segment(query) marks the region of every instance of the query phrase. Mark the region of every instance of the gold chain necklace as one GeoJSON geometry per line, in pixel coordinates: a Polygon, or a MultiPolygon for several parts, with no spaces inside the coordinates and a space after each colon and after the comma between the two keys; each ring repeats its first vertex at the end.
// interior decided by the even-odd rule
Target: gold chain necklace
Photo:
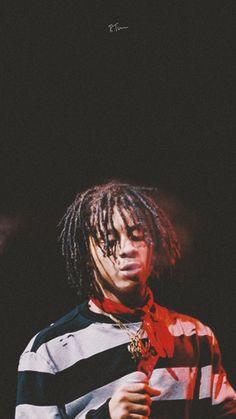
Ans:
{"type": "Polygon", "coordinates": [[[119,326],[121,330],[123,330],[127,333],[130,338],[130,341],[127,347],[128,351],[131,353],[131,358],[135,360],[137,360],[144,359],[148,357],[150,352],[150,342],[148,338],[147,341],[143,342],[142,340],[142,336],[144,332],[143,327],[143,321],[142,321],[140,326],[136,332],[135,333],[131,333],[127,326],[120,320],[115,317],[111,314],[109,314],[109,317],[119,326]]]}

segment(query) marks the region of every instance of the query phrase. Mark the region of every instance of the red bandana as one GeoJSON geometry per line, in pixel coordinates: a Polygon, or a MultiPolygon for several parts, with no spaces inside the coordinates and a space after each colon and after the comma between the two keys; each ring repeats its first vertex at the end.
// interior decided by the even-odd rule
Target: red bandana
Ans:
{"type": "Polygon", "coordinates": [[[138,370],[146,373],[148,377],[150,377],[157,362],[160,357],[167,357],[171,358],[173,356],[174,348],[174,338],[170,333],[166,324],[161,318],[161,314],[164,314],[165,309],[161,307],[154,302],[152,291],[148,287],[147,296],[147,301],[145,305],[139,308],[130,308],[120,303],[116,303],[106,297],[102,303],[96,298],[92,298],[93,303],[105,312],[113,315],[117,315],[129,317],[131,319],[134,315],[140,317],[140,320],[143,320],[143,327],[146,332],[151,344],[151,349],[148,354],[148,356],[138,361],[138,370]]]}

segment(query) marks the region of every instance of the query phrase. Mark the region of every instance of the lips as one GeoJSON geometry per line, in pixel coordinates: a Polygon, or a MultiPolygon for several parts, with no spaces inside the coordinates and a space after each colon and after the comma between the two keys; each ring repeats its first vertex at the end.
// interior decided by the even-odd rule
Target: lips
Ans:
{"type": "Polygon", "coordinates": [[[127,278],[133,279],[139,277],[139,275],[141,271],[141,264],[139,263],[130,263],[125,265],[120,269],[121,275],[127,278]]]}
{"type": "Polygon", "coordinates": [[[141,267],[140,263],[130,263],[125,265],[119,270],[124,271],[130,271],[139,270],[141,267]]]}

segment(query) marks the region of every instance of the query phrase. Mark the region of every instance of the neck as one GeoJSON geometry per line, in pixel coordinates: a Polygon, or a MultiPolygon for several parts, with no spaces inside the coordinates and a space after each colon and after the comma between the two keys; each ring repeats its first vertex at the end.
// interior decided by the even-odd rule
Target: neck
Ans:
{"type": "Polygon", "coordinates": [[[128,297],[117,300],[116,302],[125,306],[129,308],[134,309],[141,307],[146,303],[147,296],[146,292],[143,296],[139,295],[132,295],[128,297]]]}
{"type": "Polygon", "coordinates": [[[104,299],[107,299],[116,304],[121,304],[131,309],[133,309],[141,307],[145,304],[147,300],[148,292],[147,288],[146,288],[141,291],[143,292],[134,292],[127,294],[119,294],[110,293],[109,290],[104,290],[103,288],[103,295],[104,299]]]}
{"type": "Polygon", "coordinates": [[[92,300],[91,298],[88,303],[88,306],[91,311],[96,313],[98,314],[102,314],[108,316],[106,317],[110,317],[108,313],[107,313],[96,305],[92,300]]]}
{"type": "Polygon", "coordinates": [[[137,305],[137,300],[135,306],[131,306],[130,302],[129,300],[129,305],[118,302],[105,297],[102,301],[97,298],[92,298],[92,302],[101,310],[109,314],[129,316],[128,317],[132,318],[134,316],[142,316],[148,313],[150,309],[154,304],[153,295],[149,287],[145,296],[145,300],[143,299],[141,300],[139,305],[137,305]]]}

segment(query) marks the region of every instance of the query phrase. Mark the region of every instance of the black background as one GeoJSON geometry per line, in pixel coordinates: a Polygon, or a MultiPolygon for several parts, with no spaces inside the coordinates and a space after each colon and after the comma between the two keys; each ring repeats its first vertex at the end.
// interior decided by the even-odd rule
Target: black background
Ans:
{"type": "Polygon", "coordinates": [[[74,293],[66,287],[64,267],[57,241],[57,223],[77,192],[93,184],[115,178],[159,187],[160,200],[176,227],[183,249],[183,256],[171,278],[159,284],[159,302],[199,318],[213,328],[220,341],[224,363],[232,383],[236,385],[234,372],[236,366],[234,337],[235,293],[233,209],[235,148],[233,144],[235,129],[234,83],[235,71],[233,20],[235,13],[235,2],[172,1],[139,2],[123,1],[16,2],[9,5],[4,16],[6,31],[3,56],[4,70],[3,90],[5,123],[1,144],[1,201],[0,205],[2,314],[3,383],[2,418],[12,418],[15,401],[16,374],[18,358],[31,337],[41,329],[62,315],[78,302],[74,293]],[[110,33],[108,25],[116,22],[129,28],[110,33]]]}

